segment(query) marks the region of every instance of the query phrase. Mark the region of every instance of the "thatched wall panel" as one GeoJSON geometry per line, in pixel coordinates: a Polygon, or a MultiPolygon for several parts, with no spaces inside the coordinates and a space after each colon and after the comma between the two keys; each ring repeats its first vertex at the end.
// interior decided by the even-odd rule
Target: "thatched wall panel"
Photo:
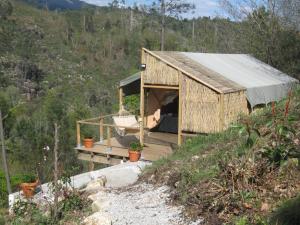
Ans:
{"type": "Polygon", "coordinates": [[[219,102],[220,98],[220,95],[214,91],[198,82],[187,77],[183,75],[182,86],[182,129],[185,131],[195,132],[202,133],[208,133],[217,132],[219,129],[219,114],[220,106],[219,102]]]}
{"type": "Polygon", "coordinates": [[[237,120],[240,114],[248,114],[249,112],[247,106],[247,101],[245,93],[245,91],[238,91],[240,92],[236,92],[225,94],[224,97],[224,124],[225,128],[229,128],[227,127],[233,122],[237,120]]]}
{"type": "Polygon", "coordinates": [[[165,63],[158,59],[147,53],[146,52],[143,61],[146,65],[146,69],[143,74],[144,76],[144,83],[150,84],[169,85],[178,85],[178,71],[175,69],[169,66],[165,63]]]}

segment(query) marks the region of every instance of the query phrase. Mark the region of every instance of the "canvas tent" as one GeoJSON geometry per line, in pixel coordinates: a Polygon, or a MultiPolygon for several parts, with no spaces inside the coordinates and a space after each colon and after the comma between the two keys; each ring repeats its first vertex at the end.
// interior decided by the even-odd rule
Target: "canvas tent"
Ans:
{"type": "Polygon", "coordinates": [[[183,52],[182,54],[188,58],[195,61],[204,66],[218,73],[227,79],[232,81],[246,88],[246,96],[252,108],[256,105],[263,104],[267,104],[273,101],[277,101],[285,97],[287,93],[297,81],[293,78],[274,68],[248,55],[242,54],[220,54],[198,53],[183,52]]]}
{"type": "MultiPolygon", "coordinates": [[[[141,99],[141,106],[140,111],[144,126],[150,128],[158,124],[163,121],[159,114],[165,104],[165,97],[171,93],[175,93],[178,97],[177,103],[178,107],[177,112],[171,112],[172,117],[177,117],[178,137],[178,143],[180,143],[181,136],[191,133],[209,133],[224,130],[231,123],[236,120],[241,113],[249,113],[249,105],[252,109],[254,106],[280,100],[287,95],[288,91],[299,81],[248,55],[242,54],[221,54],[199,53],[179,52],[157,51],[150,51],[143,48],[141,64],[145,64],[145,69],[138,73],[120,82],[121,97],[127,93],[140,93],[141,99]]],[[[171,120],[173,124],[175,120],[171,120]]]]}

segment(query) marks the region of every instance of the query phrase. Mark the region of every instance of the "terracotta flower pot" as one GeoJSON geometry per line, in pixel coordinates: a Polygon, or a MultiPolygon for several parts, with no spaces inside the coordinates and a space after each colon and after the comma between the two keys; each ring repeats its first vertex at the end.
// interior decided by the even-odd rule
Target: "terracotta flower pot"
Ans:
{"type": "Polygon", "coordinates": [[[34,181],[36,182],[30,183],[21,183],[20,186],[23,192],[23,193],[26,198],[30,198],[34,196],[37,185],[38,187],[39,181],[39,180],[34,181]]]}
{"type": "Polygon", "coordinates": [[[135,151],[128,150],[130,151],[128,151],[129,153],[129,159],[131,162],[135,162],[139,160],[141,156],[141,152],[135,151]]]}
{"type": "Polygon", "coordinates": [[[94,142],[93,138],[85,138],[84,141],[84,147],[87,148],[92,148],[94,144],[94,142]]]}

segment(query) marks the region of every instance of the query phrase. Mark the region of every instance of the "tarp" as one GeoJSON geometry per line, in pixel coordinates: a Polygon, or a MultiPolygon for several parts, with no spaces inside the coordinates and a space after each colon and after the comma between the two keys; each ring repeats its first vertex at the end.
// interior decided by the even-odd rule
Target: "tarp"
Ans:
{"type": "Polygon", "coordinates": [[[246,88],[247,89],[246,94],[251,107],[260,104],[266,104],[273,101],[278,101],[285,97],[289,91],[299,81],[295,79],[263,62],[260,61],[249,55],[243,54],[224,54],[202,53],[197,53],[181,52],[181,54],[214,71],[228,79],[246,88]]]}

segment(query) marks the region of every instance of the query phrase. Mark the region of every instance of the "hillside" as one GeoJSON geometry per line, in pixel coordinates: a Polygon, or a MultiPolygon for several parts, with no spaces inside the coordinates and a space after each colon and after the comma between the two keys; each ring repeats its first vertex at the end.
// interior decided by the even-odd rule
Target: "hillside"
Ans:
{"type": "MultiPolygon", "coordinates": [[[[0,108],[4,117],[5,143],[8,155],[9,167],[13,185],[13,190],[17,190],[17,184],[38,173],[42,182],[52,180],[53,156],[51,151],[54,147],[54,122],[60,125],[59,142],[59,167],[61,175],[80,173],[87,169],[87,165],[77,160],[73,149],[76,142],[76,120],[110,113],[118,111],[117,96],[117,88],[119,80],[138,71],[140,60],[140,48],[145,47],[152,50],[160,50],[160,15],[151,9],[122,9],[114,7],[82,7],[81,1],[48,1],[48,3],[59,3],[63,5],[67,2],[76,5],[76,10],[48,10],[42,6],[45,1],[33,0],[0,0],[0,108]]],[[[257,14],[261,15],[270,14],[265,9],[261,9],[243,21],[234,22],[224,18],[214,18],[204,17],[193,20],[166,17],[166,37],[165,50],[176,51],[217,52],[226,53],[248,53],[295,77],[300,76],[300,37],[298,31],[280,24],[279,20],[273,21],[278,29],[261,32],[253,24],[257,14]],[[270,42],[270,34],[276,37],[270,42]]],[[[0,170],[0,206],[7,207],[5,180],[0,170]]],[[[60,9],[73,7],[56,5],[51,8],[48,4],[48,9],[60,9]]],[[[99,131],[83,128],[82,134],[99,131]]],[[[267,21],[260,21],[264,27],[268,25],[267,21]]]]}
{"type": "Polygon", "coordinates": [[[300,89],[298,88],[290,97],[253,115],[242,117],[237,124],[233,124],[231,128],[222,133],[198,137],[190,139],[170,157],[156,162],[144,174],[141,180],[157,185],[168,185],[172,190],[172,204],[184,205],[188,216],[194,219],[204,217],[206,224],[280,224],[294,225],[299,224],[299,197],[295,198],[300,193],[300,131],[300,89]],[[295,200],[284,203],[288,199],[295,200]]]}
{"type": "MultiPolygon", "coordinates": [[[[134,20],[130,20],[130,11],[116,8],[86,8],[79,10],[56,12],[34,7],[21,1],[13,1],[10,6],[8,1],[0,2],[1,11],[0,22],[0,106],[3,116],[5,116],[4,125],[5,140],[8,156],[10,172],[13,180],[23,174],[33,175],[39,170],[40,178],[43,183],[51,178],[51,170],[53,166],[53,155],[43,150],[48,146],[53,150],[53,142],[54,122],[58,122],[60,126],[60,152],[61,170],[73,174],[86,170],[86,165],[77,160],[73,147],[76,142],[76,120],[106,114],[117,111],[117,85],[119,80],[138,71],[140,56],[140,50],[143,46],[154,49],[159,49],[159,26],[155,15],[151,15],[135,10],[133,16],[134,20]]],[[[189,38],[184,37],[181,29],[169,29],[167,33],[167,40],[176,40],[176,42],[170,41],[166,47],[179,50],[183,50],[188,46],[189,38]]],[[[5,179],[1,180],[1,197],[6,195],[5,179]]],[[[1,205],[7,205],[6,197],[1,198],[1,205]]],[[[174,25],[178,26],[183,22],[173,20],[174,25]]],[[[14,191],[17,188],[14,182],[14,191]]]]}

